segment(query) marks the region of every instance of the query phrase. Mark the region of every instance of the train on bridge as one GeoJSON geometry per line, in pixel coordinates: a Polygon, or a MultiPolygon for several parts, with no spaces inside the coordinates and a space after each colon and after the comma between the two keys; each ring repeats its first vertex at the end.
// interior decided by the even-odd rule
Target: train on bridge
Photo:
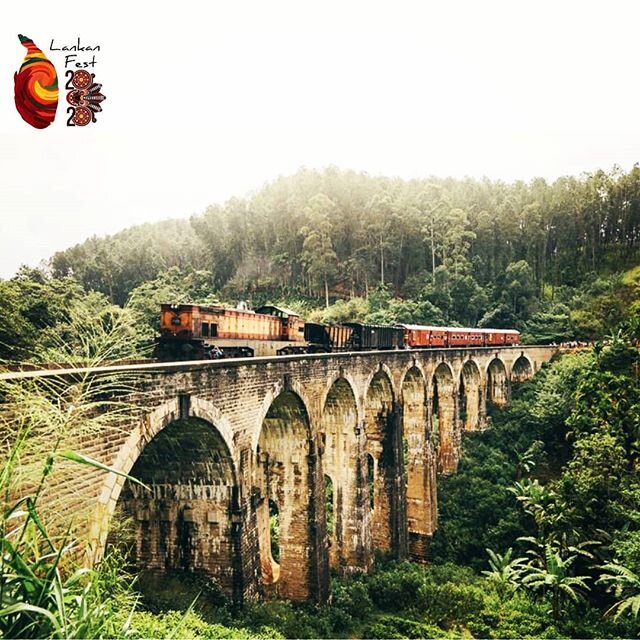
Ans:
{"type": "Polygon", "coordinates": [[[406,324],[385,325],[351,322],[337,325],[306,322],[295,311],[272,305],[261,306],[253,311],[245,309],[233,309],[212,305],[180,304],[161,304],[160,335],[156,344],[155,356],[162,360],[287,355],[301,353],[321,353],[380,350],[501,346],[518,345],[521,335],[517,330],[480,328],[440,327],[406,324]]]}

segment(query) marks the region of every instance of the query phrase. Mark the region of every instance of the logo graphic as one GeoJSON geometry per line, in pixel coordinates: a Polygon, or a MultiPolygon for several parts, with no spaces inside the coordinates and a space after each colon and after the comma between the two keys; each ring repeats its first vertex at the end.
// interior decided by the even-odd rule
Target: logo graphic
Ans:
{"type": "Polygon", "coordinates": [[[55,67],[31,39],[22,35],[18,35],[21,43],[27,49],[27,53],[18,72],[14,74],[16,108],[25,122],[37,129],[43,129],[47,127],[54,121],[59,98],[58,81],[55,67]]]}
{"type": "Polygon", "coordinates": [[[94,82],[95,75],[85,70],[78,70],[74,72],[66,71],[67,76],[70,76],[64,88],[71,89],[66,96],[67,102],[73,107],[67,107],[67,113],[71,113],[67,121],[67,126],[85,126],[92,122],[96,122],[95,114],[102,111],[100,103],[107,98],[101,92],[102,85],[94,82]]]}

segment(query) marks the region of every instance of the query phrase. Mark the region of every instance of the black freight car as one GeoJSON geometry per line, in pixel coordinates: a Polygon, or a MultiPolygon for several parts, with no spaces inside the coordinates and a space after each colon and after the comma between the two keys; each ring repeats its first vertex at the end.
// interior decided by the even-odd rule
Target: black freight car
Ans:
{"type": "Polygon", "coordinates": [[[351,339],[353,332],[352,328],[342,325],[329,325],[306,322],[304,330],[304,336],[305,340],[308,344],[307,351],[310,353],[345,351],[351,348],[351,339]]]}
{"type": "Polygon", "coordinates": [[[404,342],[404,331],[402,327],[358,323],[346,323],[344,325],[354,330],[350,342],[350,348],[354,350],[376,350],[399,349],[403,348],[404,342]]]}

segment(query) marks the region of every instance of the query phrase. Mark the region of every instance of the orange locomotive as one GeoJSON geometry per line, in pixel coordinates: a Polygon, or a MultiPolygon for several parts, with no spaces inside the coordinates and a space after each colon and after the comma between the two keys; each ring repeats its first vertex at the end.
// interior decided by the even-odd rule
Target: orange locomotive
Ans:
{"type": "Polygon", "coordinates": [[[188,359],[199,359],[210,357],[274,356],[278,354],[303,352],[306,344],[304,336],[304,323],[296,313],[290,310],[273,306],[265,306],[252,311],[194,304],[162,304],[161,308],[160,333],[156,348],[156,356],[164,360],[169,358],[188,359]]]}

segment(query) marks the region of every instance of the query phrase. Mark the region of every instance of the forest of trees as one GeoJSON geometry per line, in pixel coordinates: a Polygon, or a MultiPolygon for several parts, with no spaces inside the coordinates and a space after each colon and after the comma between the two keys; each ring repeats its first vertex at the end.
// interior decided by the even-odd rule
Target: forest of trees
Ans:
{"type": "Polygon", "coordinates": [[[438,291],[430,294],[453,319],[458,297],[479,298],[460,320],[473,322],[499,298],[492,289],[509,290],[505,300],[518,315],[532,298],[554,297],[554,288],[579,285],[594,274],[620,271],[637,262],[640,236],[640,167],[634,167],[629,173],[601,171],[578,178],[562,178],[550,185],[541,179],[511,184],[487,181],[443,179],[407,180],[375,177],[330,168],[322,172],[302,170],[292,177],[278,179],[246,199],[233,199],[188,220],[175,220],[133,228],[106,239],[95,238],[55,255],[51,262],[53,276],[75,275],[85,288],[106,293],[114,303],[123,304],[133,289],[144,281],[152,280],[172,266],[210,271],[212,288],[228,297],[244,297],[259,294],[324,298],[327,288],[331,297],[364,296],[378,284],[385,284],[394,295],[406,297],[422,293],[427,281],[438,291]],[[479,286],[490,296],[488,301],[476,290],[479,286]]]}
{"type": "Polygon", "coordinates": [[[638,311],[640,214],[640,166],[626,173],[617,169],[548,183],[541,179],[511,184],[490,181],[442,179],[406,180],[370,176],[331,168],[322,171],[302,170],[290,177],[280,178],[244,199],[233,198],[222,206],[210,206],[202,215],[133,227],[107,238],[94,238],[54,255],[40,270],[23,267],[13,279],[0,282],[4,304],[0,326],[0,358],[18,359],[28,353],[33,341],[63,321],[69,307],[82,296],[93,295],[92,306],[104,310],[110,305],[127,308],[135,315],[140,348],[150,343],[156,330],[159,304],[168,301],[218,302],[232,306],[244,299],[254,306],[268,302],[285,304],[318,321],[362,320],[518,328],[529,343],[597,339],[638,311]]]}

